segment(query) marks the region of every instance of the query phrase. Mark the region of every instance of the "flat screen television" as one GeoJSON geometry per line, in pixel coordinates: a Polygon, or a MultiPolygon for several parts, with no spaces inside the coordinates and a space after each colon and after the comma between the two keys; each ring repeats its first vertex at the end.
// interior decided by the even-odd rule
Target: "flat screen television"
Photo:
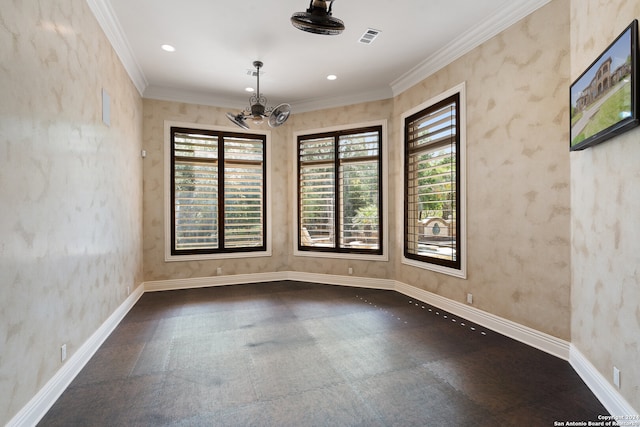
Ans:
{"type": "Polygon", "coordinates": [[[639,125],[637,98],[638,21],[634,20],[578,78],[570,87],[570,151],[582,150],[602,142],[639,125]]]}

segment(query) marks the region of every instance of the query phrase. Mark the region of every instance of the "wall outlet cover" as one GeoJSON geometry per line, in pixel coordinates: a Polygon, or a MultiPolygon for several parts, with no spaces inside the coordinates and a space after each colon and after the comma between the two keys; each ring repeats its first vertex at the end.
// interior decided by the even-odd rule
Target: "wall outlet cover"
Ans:
{"type": "Polygon", "coordinates": [[[613,370],[613,379],[614,385],[618,388],[620,388],[620,370],[616,367],[614,365],[613,370]]]}

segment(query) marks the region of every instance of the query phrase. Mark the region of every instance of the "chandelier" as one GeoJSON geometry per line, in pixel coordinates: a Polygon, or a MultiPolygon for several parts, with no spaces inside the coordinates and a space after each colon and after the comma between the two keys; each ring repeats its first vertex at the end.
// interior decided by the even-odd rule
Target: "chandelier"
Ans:
{"type": "Polygon", "coordinates": [[[229,112],[225,115],[235,124],[244,129],[249,129],[246,119],[250,118],[255,125],[261,125],[266,118],[270,127],[277,127],[283,124],[289,117],[291,110],[290,105],[285,103],[279,105],[274,108],[270,108],[266,107],[266,98],[260,92],[260,87],[259,83],[260,77],[260,69],[264,64],[260,61],[255,60],[252,65],[256,68],[257,84],[256,92],[249,98],[250,106],[238,114],[234,114],[229,112]]]}

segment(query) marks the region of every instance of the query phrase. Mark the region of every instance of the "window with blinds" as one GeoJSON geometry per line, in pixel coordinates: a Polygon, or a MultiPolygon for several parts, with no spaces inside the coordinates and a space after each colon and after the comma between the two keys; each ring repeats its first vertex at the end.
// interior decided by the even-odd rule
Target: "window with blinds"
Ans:
{"type": "Polygon", "coordinates": [[[381,144],[382,126],[302,136],[298,136],[298,216],[298,250],[364,253],[381,254],[382,250],[381,234],[382,218],[382,170],[381,144]]]}
{"type": "Polygon", "coordinates": [[[405,119],[405,208],[404,255],[408,258],[453,268],[460,269],[461,247],[458,237],[460,233],[460,204],[458,200],[460,192],[459,155],[460,140],[459,133],[459,113],[460,95],[457,93],[405,119]]]}
{"type": "Polygon", "coordinates": [[[200,130],[171,127],[171,183],[172,187],[171,250],[172,255],[209,254],[219,252],[235,252],[265,250],[265,190],[266,186],[265,169],[265,137],[261,135],[249,135],[208,130],[200,130]]]}

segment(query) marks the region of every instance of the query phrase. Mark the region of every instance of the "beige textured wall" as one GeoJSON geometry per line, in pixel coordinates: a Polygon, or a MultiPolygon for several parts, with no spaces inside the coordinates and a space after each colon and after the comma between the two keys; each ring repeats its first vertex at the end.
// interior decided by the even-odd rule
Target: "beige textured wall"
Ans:
{"type": "Polygon", "coordinates": [[[147,152],[144,167],[144,276],[146,281],[205,277],[216,276],[216,268],[221,267],[224,275],[272,272],[286,270],[289,233],[287,226],[288,214],[288,158],[286,125],[272,130],[265,122],[261,129],[271,131],[272,174],[271,191],[273,253],[271,257],[196,261],[164,262],[164,120],[179,122],[220,126],[239,131],[226,117],[225,112],[234,110],[207,106],[146,99],[142,102],[144,106],[144,148],[147,152]]]}
{"type": "MultiPolygon", "coordinates": [[[[383,135],[383,144],[387,145],[387,153],[390,157],[397,150],[392,146],[398,142],[389,139],[393,126],[392,122],[393,100],[371,102],[299,114],[294,114],[288,123],[288,129],[287,141],[290,169],[289,176],[295,179],[289,182],[290,205],[287,227],[293,239],[294,233],[294,212],[296,200],[295,144],[293,133],[309,131],[340,126],[348,126],[374,121],[387,121],[387,135],[383,135]]],[[[347,275],[349,267],[353,268],[353,276],[388,279],[393,279],[393,257],[397,254],[397,250],[392,246],[393,242],[389,245],[390,261],[367,261],[348,259],[344,256],[336,258],[318,258],[293,255],[293,241],[290,239],[288,248],[289,256],[289,270],[323,274],[347,275]]],[[[396,215],[395,210],[396,206],[392,202],[393,198],[390,196],[388,209],[389,213],[386,219],[393,228],[396,215]]],[[[389,180],[389,193],[397,192],[400,184],[397,180],[389,180]]]]}
{"type": "Polygon", "coordinates": [[[126,298],[126,289],[145,281],[215,275],[218,265],[228,274],[291,270],[344,275],[349,264],[359,276],[395,279],[461,302],[472,291],[475,307],[571,341],[609,379],[613,364],[622,370],[622,393],[635,408],[640,407],[637,355],[640,332],[640,294],[637,256],[640,248],[638,170],[632,159],[638,158],[638,129],[583,153],[568,153],[568,84],[640,11],[638,1],[556,0],[394,99],[293,115],[285,126],[272,131],[273,256],[240,260],[165,263],[163,259],[163,121],[170,120],[227,126],[226,109],[152,100],[141,100],[84,1],[7,0],[0,10],[0,239],[0,424],[9,420],[60,368],[60,344],[67,343],[70,356],[126,298]],[[389,263],[296,257],[292,255],[292,190],[293,132],[383,119],[389,120],[390,197],[388,222],[392,230],[389,263]],[[400,116],[403,112],[465,80],[467,87],[468,200],[468,280],[459,280],[401,264],[402,177],[400,167],[402,145],[400,116]],[[107,128],[100,121],[100,92],[103,87],[111,94],[112,124],[107,128]],[[147,149],[143,174],[139,150],[147,149]]]}
{"type": "MultiPolygon", "coordinates": [[[[555,0],[396,98],[395,117],[461,82],[466,81],[467,115],[467,162],[468,280],[461,280],[402,265],[398,267],[396,279],[464,303],[467,291],[473,294],[475,307],[566,340],[570,339],[570,208],[567,99],[569,67],[569,0],[555,0]]],[[[400,142],[400,125],[393,136],[400,142]]]]}
{"type": "MultiPolygon", "coordinates": [[[[636,410],[640,410],[640,227],[639,215],[640,209],[640,169],[637,164],[640,157],[640,129],[635,129],[602,144],[570,155],[571,173],[572,241],[572,342],[611,384],[613,365],[621,370],[621,394],[636,410]]],[[[640,1],[613,0],[608,2],[593,0],[571,0],[571,76],[573,81],[634,19],[640,18],[640,1]]]]}
{"type": "Polygon", "coordinates": [[[393,99],[292,115],[286,124],[272,133],[275,170],[273,177],[276,201],[274,205],[274,229],[278,238],[274,242],[274,256],[270,258],[192,262],[163,262],[163,122],[169,120],[229,126],[224,109],[164,101],[144,100],[144,144],[149,156],[145,161],[145,203],[144,246],[145,281],[213,276],[218,265],[228,274],[286,270],[346,275],[349,266],[353,267],[355,276],[396,279],[458,301],[464,301],[467,292],[473,292],[476,307],[566,340],[570,338],[570,265],[568,139],[567,90],[569,79],[569,0],[556,0],[411,89],[393,99]],[[388,262],[299,257],[292,254],[293,194],[293,132],[365,122],[388,119],[389,191],[390,258],[388,262]],[[463,81],[467,82],[468,203],[469,268],[467,280],[460,280],[400,264],[402,233],[401,114],[463,81]]]}
{"type": "Polygon", "coordinates": [[[292,166],[294,151],[293,133],[297,131],[389,119],[391,115],[392,100],[381,101],[294,115],[283,126],[273,129],[264,124],[261,128],[251,125],[253,129],[271,131],[272,175],[271,192],[273,252],[271,257],[175,262],[164,262],[164,121],[170,121],[219,126],[237,130],[224,115],[230,109],[184,103],[144,99],[144,147],[147,152],[144,169],[144,276],[146,281],[192,278],[215,276],[217,267],[221,267],[224,275],[286,271],[299,271],[330,274],[347,274],[347,264],[352,265],[357,276],[388,278],[389,263],[355,261],[349,262],[343,259],[322,259],[292,256],[293,215],[292,194],[294,184],[292,166]]]}
{"type": "Polygon", "coordinates": [[[3,2],[0,11],[0,361],[0,425],[4,425],[30,400],[61,367],[60,346],[66,342],[69,358],[126,298],[127,286],[132,289],[142,282],[142,163],[139,156],[142,140],[142,101],[85,2],[80,0],[16,0],[3,2]],[[111,96],[111,128],[101,123],[101,91],[103,86],[111,96]]]}

